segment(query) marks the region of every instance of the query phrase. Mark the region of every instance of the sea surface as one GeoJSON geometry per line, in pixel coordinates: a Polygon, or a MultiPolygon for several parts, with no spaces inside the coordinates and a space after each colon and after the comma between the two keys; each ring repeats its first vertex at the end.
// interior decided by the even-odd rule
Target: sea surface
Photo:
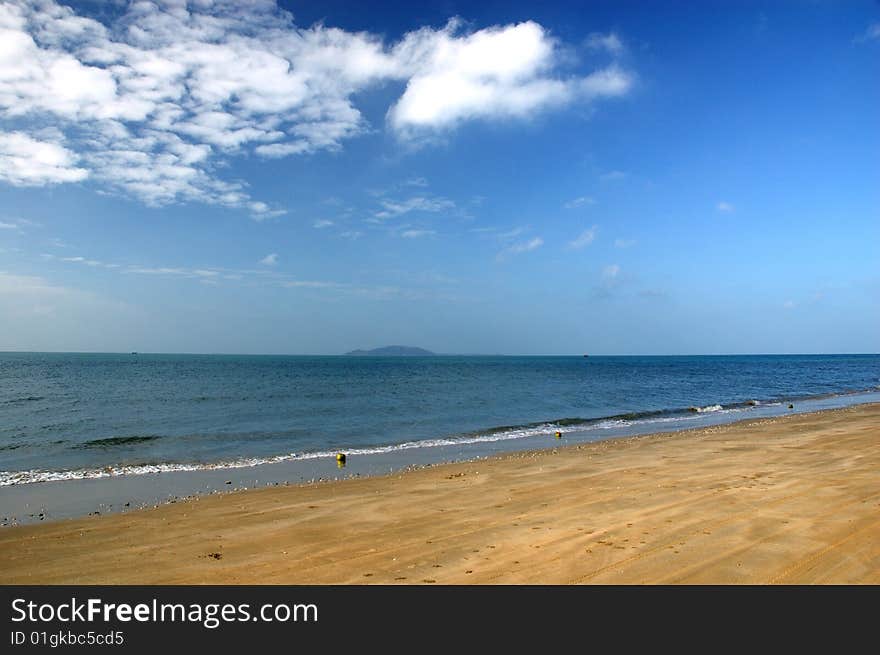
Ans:
{"type": "Polygon", "coordinates": [[[436,461],[438,452],[483,453],[534,447],[537,442],[552,445],[556,437],[585,441],[637,433],[665,431],[784,413],[795,403],[798,409],[865,402],[880,399],[880,355],[583,357],[453,356],[419,357],[285,356],[211,356],[205,355],[0,353],[0,487],[169,472],[225,470],[291,461],[332,460],[343,451],[350,461],[395,453],[398,462],[436,461]]]}

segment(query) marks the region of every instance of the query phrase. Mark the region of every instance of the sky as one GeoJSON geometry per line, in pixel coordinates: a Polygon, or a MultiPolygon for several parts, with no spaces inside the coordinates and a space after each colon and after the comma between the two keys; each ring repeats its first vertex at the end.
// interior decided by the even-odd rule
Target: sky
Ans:
{"type": "Polygon", "coordinates": [[[330,354],[397,343],[460,354],[687,354],[880,352],[880,4],[872,1],[628,3],[190,1],[58,3],[53,0],[0,1],[0,351],[45,351],[330,354]]]}

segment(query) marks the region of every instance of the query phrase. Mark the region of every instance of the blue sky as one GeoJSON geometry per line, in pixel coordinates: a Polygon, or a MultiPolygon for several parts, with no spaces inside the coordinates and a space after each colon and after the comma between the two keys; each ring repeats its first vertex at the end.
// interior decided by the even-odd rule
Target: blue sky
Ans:
{"type": "Polygon", "coordinates": [[[874,2],[522,3],[189,2],[64,4],[12,0],[0,8],[0,350],[190,352],[335,354],[354,348],[406,343],[448,353],[594,354],[879,352],[880,348],[880,84],[880,5],[874,2]]]}

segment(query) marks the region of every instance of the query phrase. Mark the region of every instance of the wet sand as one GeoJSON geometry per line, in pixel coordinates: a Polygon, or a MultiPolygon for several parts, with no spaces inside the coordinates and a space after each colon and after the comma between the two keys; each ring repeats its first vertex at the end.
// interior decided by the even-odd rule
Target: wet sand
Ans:
{"type": "Polygon", "coordinates": [[[571,584],[657,584],[880,583],[880,403],[679,432],[613,440],[430,467],[387,476],[234,492],[127,513],[0,529],[0,583],[141,584],[213,583],[270,584],[571,584]]]}

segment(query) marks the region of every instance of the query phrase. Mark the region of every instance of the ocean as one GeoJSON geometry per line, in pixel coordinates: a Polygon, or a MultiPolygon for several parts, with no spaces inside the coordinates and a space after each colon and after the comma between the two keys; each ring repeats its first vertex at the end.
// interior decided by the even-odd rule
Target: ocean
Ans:
{"type": "Polygon", "coordinates": [[[557,431],[565,443],[693,427],[791,412],[834,406],[880,400],[880,355],[740,356],[465,356],[399,357],[0,353],[0,487],[23,486],[31,488],[55,481],[241,469],[282,462],[335,462],[336,453],[345,452],[350,463],[394,454],[396,463],[414,464],[557,444],[557,431]]]}

